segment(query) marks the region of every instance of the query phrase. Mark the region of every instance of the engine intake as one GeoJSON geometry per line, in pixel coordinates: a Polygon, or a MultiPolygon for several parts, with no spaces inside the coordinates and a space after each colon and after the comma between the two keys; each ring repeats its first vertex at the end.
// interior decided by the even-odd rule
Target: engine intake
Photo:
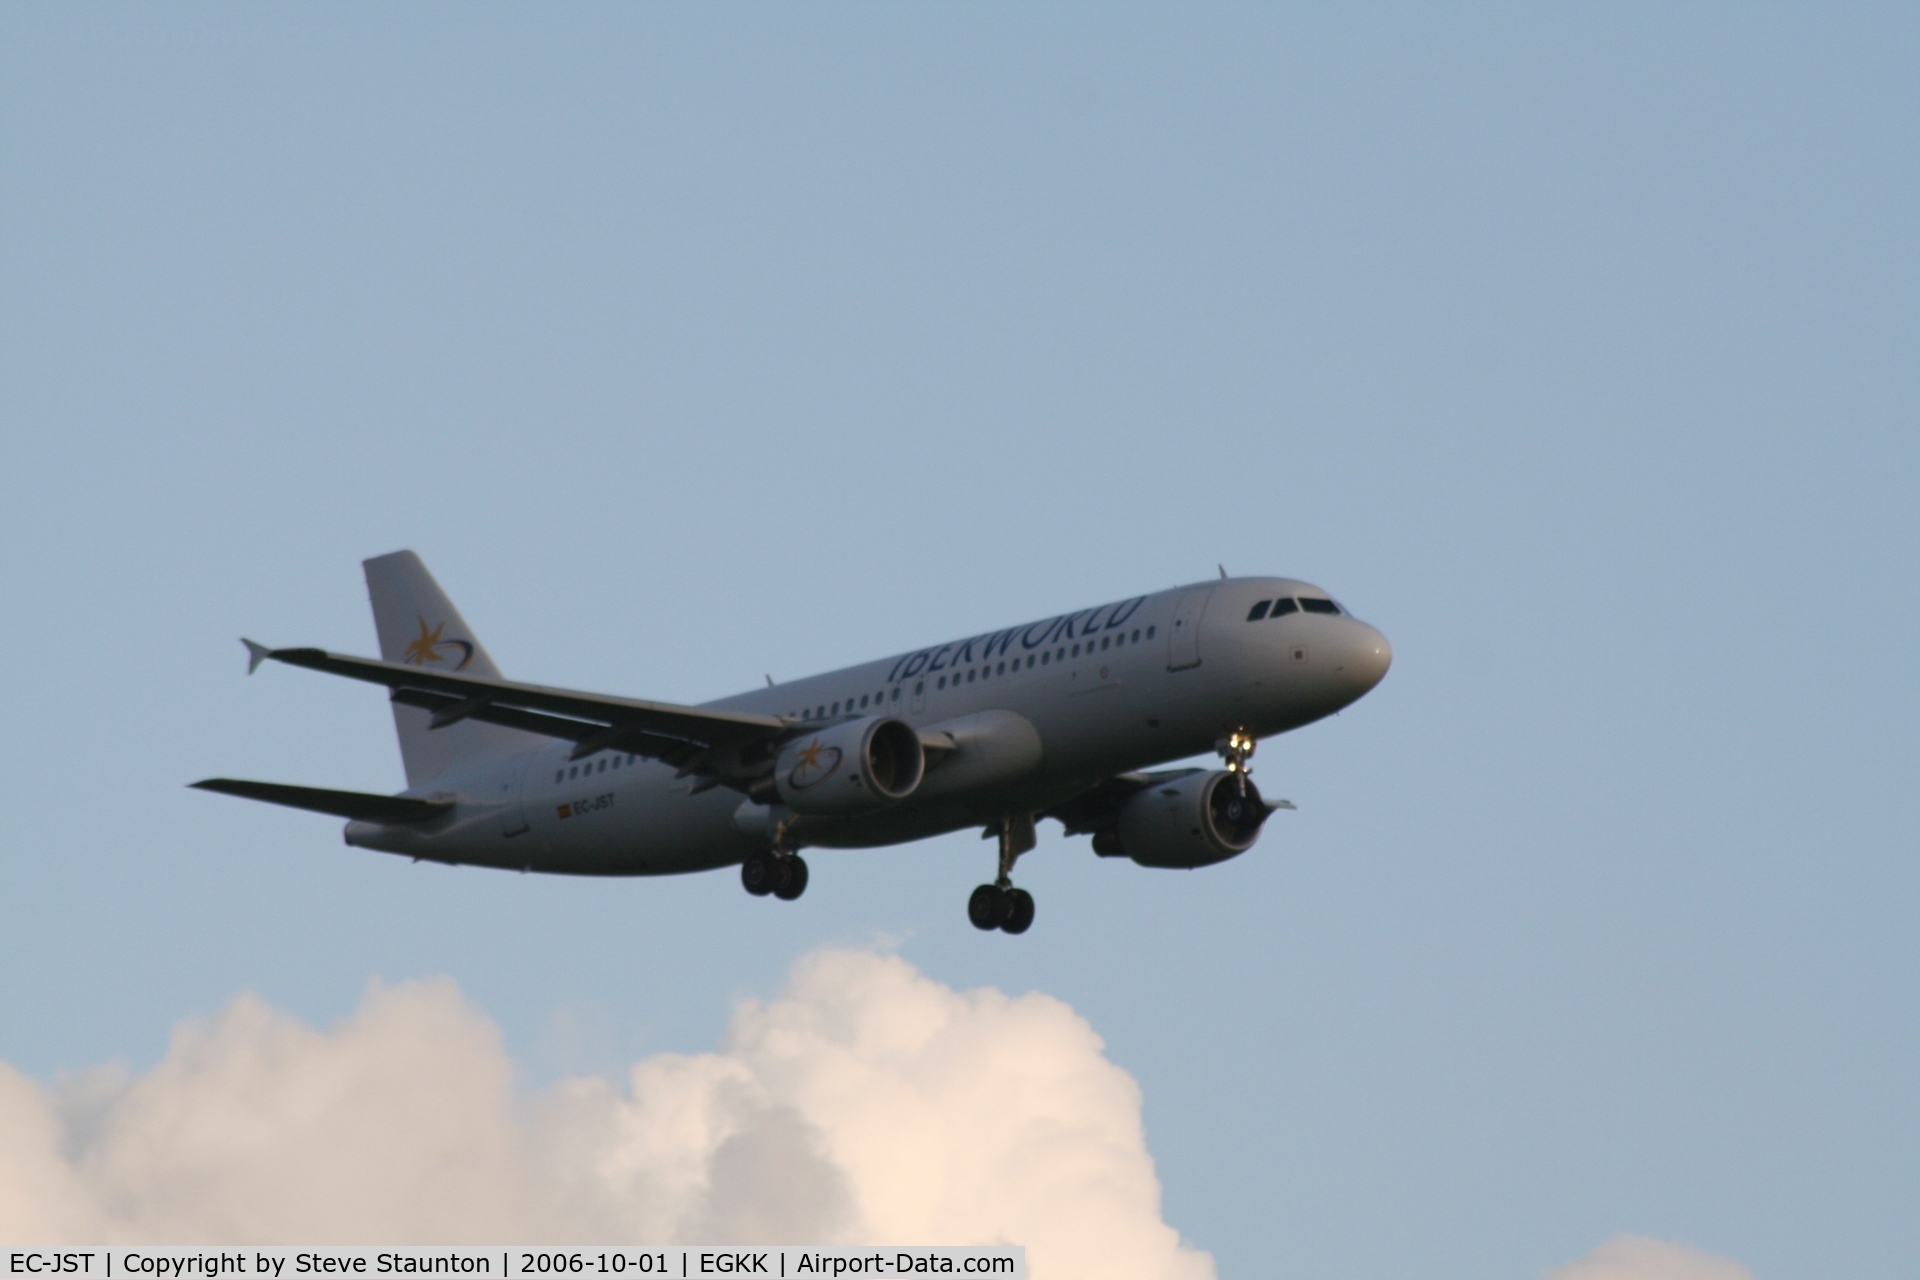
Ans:
{"type": "Polygon", "coordinates": [[[1257,840],[1270,810],[1249,778],[1242,796],[1238,774],[1224,770],[1193,774],[1151,786],[1130,798],[1119,810],[1116,829],[1121,851],[1142,866],[1189,869],[1224,861],[1248,850],[1257,840]]]}
{"type": "Polygon", "coordinates": [[[906,798],[918,788],[925,771],[925,756],[918,736],[912,727],[899,720],[869,717],[837,725],[791,742],[779,753],[774,779],[780,802],[801,814],[844,814],[876,809],[906,798]]]}

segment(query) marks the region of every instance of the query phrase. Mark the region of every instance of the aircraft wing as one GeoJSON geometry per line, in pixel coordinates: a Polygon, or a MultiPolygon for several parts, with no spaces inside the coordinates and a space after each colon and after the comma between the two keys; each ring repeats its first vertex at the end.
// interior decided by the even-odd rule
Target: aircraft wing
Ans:
{"type": "Polygon", "coordinates": [[[431,711],[434,729],[469,718],[575,742],[574,760],[608,749],[664,760],[686,773],[735,773],[743,753],[749,756],[786,733],[790,725],[782,718],[607,696],[502,680],[487,679],[305,648],[269,649],[247,640],[253,666],[267,659],[389,687],[391,700],[431,711]]]}
{"type": "Polygon", "coordinates": [[[194,788],[268,802],[347,818],[390,824],[424,823],[452,812],[454,805],[448,802],[213,777],[190,785],[194,788]]]}

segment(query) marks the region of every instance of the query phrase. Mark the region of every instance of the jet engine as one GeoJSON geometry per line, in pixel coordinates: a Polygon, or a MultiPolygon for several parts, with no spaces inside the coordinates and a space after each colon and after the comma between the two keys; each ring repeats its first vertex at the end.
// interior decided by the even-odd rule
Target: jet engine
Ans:
{"type": "Polygon", "coordinates": [[[917,732],[903,720],[870,717],[844,723],[795,739],[781,751],[776,764],[774,780],[780,802],[800,814],[846,814],[875,809],[906,798],[918,788],[925,771],[925,756],[917,732]]]}
{"type": "Polygon", "coordinates": [[[1116,832],[1121,851],[1142,866],[1165,868],[1194,868],[1228,860],[1253,846],[1270,811],[1249,778],[1243,796],[1238,775],[1229,771],[1197,772],[1150,786],[1131,797],[1119,808],[1116,832]]]}

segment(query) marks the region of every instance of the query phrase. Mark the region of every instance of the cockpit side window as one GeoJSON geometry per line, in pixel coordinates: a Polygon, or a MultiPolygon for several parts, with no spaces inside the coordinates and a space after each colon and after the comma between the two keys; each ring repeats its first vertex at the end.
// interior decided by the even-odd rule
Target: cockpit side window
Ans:
{"type": "Polygon", "coordinates": [[[1253,605],[1247,616],[1247,621],[1251,622],[1260,620],[1265,617],[1272,602],[1263,600],[1253,605]]]}
{"type": "Polygon", "coordinates": [[[1324,614],[1339,614],[1340,610],[1337,604],[1329,599],[1302,598],[1300,602],[1302,608],[1309,612],[1324,614]]]}
{"type": "Polygon", "coordinates": [[[1276,618],[1296,612],[1299,606],[1293,598],[1282,598],[1274,601],[1270,617],[1276,618]]]}

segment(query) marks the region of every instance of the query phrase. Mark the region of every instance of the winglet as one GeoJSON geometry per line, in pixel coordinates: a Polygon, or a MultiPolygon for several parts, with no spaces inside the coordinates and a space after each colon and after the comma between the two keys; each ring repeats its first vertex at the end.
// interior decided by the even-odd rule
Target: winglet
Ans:
{"type": "Polygon", "coordinates": [[[248,666],[248,675],[253,674],[263,662],[270,656],[272,651],[267,647],[243,637],[242,642],[247,648],[249,657],[248,666]]]}

